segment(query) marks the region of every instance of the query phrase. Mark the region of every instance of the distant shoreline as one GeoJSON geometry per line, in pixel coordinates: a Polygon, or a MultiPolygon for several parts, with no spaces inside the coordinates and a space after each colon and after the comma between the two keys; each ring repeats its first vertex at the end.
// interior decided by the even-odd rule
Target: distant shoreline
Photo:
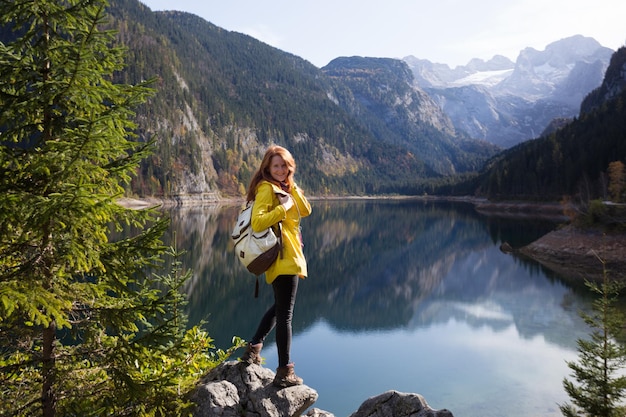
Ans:
{"type": "MultiPolygon", "coordinates": [[[[506,201],[495,202],[482,198],[467,196],[454,197],[446,196],[376,195],[369,196],[308,196],[309,201],[317,201],[400,200],[439,201],[469,203],[474,205],[476,211],[484,215],[517,218],[546,218],[559,221],[564,221],[568,219],[564,214],[564,208],[561,203],[551,202],[506,201]]],[[[218,197],[213,194],[178,197],[165,199],[152,197],[146,198],[133,198],[125,197],[118,200],[119,204],[127,208],[138,209],[144,209],[159,206],[165,208],[176,208],[229,205],[239,205],[245,202],[245,197],[218,197]]]]}
{"type": "MultiPolygon", "coordinates": [[[[551,202],[538,202],[512,201],[494,202],[485,198],[468,196],[448,196],[426,195],[392,195],[332,195],[326,196],[306,195],[310,201],[329,200],[413,200],[436,201],[466,202],[475,204],[481,207],[505,208],[509,209],[517,207],[519,208],[538,207],[561,207],[561,203],[551,202]]],[[[206,205],[241,203],[245,201],[245,197],[223,197],[212,194],[198,194],[200,195],[179,196],[167,198],[153,197],[123,197],[117,200],[123,206],[153,206],[157,205],[170,206],[206,205]]]]}
{"type": "MultiPolygon", "coordinates": [[[[523,248],[513,248],[514,253],[530,258],[550,269],[579,283],[583,278],[597,280],[602,278],[602,259],[612,275],[620,279],[626,279],[626,233],[606,234],[594,229],[584,230],[569,225],[550,232],[523,248]]],[[[568,223],[569,219],[563,212],[568,208],[557,202],[542,202],[510,201],[494,202],[486,199],[473,197],[415,196],[395,196],[309,196],[310,201],[370,200],[408,200],[457,202],[473,204],[477,212],[486,216],[514,218],[537,218],[553,220],[559,222],[568,223]]],[[[240,205],[245,202],[245,198],[215,198],[215,194],[190,198],[161,199],[157,198],[122,198],[117,201],[122,206],[133,209],[145,209],[153,207],[173,208],[208,207],[240,205]]]]}
{"type": "MultiPolygon", "coordinates": [[[[516,218],[543,218],[558,221],[565,221],[569,219],[564,215],[564,208],[562,204],[555,202],[543,202],[509,201],[495,202],[482,198],[467,196],[454,197],[448,196],[374,195],[368,196],[307,196],[310,201],[328,201],[389,200],[438,201],[468,203],[473,205],[478,213],[488,216],[494,216],[516,218]]],[[[125,197],[118,200],[119,204],[124,207],[134,209],[145,209],[154,207],[173,208],[202,207],[202,206],[213,207],[223,205],[241,205],[245,203],[245,197],[218,197],[211,195],[177,197],[165,199],[153,197],[145,198],[137,198],[125,197]]]]}

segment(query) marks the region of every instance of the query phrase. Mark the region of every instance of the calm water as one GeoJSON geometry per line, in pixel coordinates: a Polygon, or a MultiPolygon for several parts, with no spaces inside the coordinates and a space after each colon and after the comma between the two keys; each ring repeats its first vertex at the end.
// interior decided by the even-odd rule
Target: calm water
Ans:
{"type": "MultiPolygon", "coordinates": [[[[320,394],[315,407],[330,411],[338,417],[348,417],[365,399],[391,389],[422,394],[433,409],[448,408],[457,417],[560,416],[558,404],[568,402],[561,380],[570,374],[565,361],[576,360],[576,340],[589,332],[577,313],[588,304],[554,275],[535,264],[503,253],[498,248],[504,240],[518,248],[556,227],[554,222],[489,218],[476,214],[470,205],[403,200],[313,202],[313,215],[303,221],[303,233],[310,277],[300,283],[295,313],[292,355],[298,374],[320,394]]],[[[171,212],[178,249],[185,249],[184,264],[195,272],[187,288],[191,322],[207,321],[206,329],[219,347],[227,347],[234,334],[246,339],[252,335],[262,313],[272,302],[272,289],[262,282],[260,298],[253,299],[254,277],[243,269],[234,257],[229,238],[239,207],[179,209],[171,212]]],[[[267,368],[276,368],[276,350],[272,339],[263,351],[267,368]]]]}

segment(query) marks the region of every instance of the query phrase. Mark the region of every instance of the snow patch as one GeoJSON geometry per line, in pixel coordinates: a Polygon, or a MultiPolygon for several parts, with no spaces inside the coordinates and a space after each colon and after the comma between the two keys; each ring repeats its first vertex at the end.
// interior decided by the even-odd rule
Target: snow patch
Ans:
{"type": "Polygon", "coordinates": [[[492,87],[496,85],[511,75],[514,70],[512,69],[505,69],[507,70],[483,71],[474,73],[467,76],[463,78],[453,81],[450,85],[455,87],[459,87],[471,85],[480,85],[488,87],[492,87]]]}

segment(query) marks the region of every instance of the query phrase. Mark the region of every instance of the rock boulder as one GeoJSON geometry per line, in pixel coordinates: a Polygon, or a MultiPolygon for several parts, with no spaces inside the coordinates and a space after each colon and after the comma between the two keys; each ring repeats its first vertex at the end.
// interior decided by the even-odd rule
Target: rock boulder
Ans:
{"type": "Polygon", "coordinates": [[[402,393],[395,391],[388,391],[384,393],[366,400],[355,413],[349,417],[453,417],[452,413],[446,409],[440,410],[434,410],[429,407],[425,399],[420,394],[402,393]]]}
{"type": "Polygon", "coordinates": [[[260,417],[299,416],[317,400],[318,396],[316,391],[305,385],[279,389],[272,385],[275,374],[270,370],[257,365],[246,366],[238,361],[230,361],[222,364],[212,370],[202,378],[199,385],[191,394],[190,399],[198,405],[193,417],[260,417]]]}

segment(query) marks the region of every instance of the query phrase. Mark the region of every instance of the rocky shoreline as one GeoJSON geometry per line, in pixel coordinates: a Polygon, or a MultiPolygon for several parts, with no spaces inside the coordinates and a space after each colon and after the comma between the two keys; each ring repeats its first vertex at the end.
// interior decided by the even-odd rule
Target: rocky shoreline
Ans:
{"type": "Polygon", "coordinates": [[[605,269],[609,277],[613,279],[626,280],[626,233],[610,233],[597,229],[581,229],[568,225],[545,235],[528,245],[516,251],[520,254],[535,260],[550,269],[569,279],[579,282],[584,280],[599,281],[603,279],[603,273],[605,269]]]}
{"type": "Polygon", "coordinates": [[[570,219],[563,213],[567,210],[571,211],[573,207],[567,207],[560,203],[506,202],[492,202],[485,200],[473,200],[476,211],[487,216],[493,215],[498,216],[520,218],[548,218],[554,220],[561,221],[566,225],[545,235],[533,242],[521,248],[508,248],[511,252],[519,256],[532,259],[562,276],[564,280],[576,285],[581,285],[586,280],[598,282],[602,280],[606,270],[608,278],[626,280],[626,232],[606,232],[600,228],[579,228],[569,224],[570,219]]]}

